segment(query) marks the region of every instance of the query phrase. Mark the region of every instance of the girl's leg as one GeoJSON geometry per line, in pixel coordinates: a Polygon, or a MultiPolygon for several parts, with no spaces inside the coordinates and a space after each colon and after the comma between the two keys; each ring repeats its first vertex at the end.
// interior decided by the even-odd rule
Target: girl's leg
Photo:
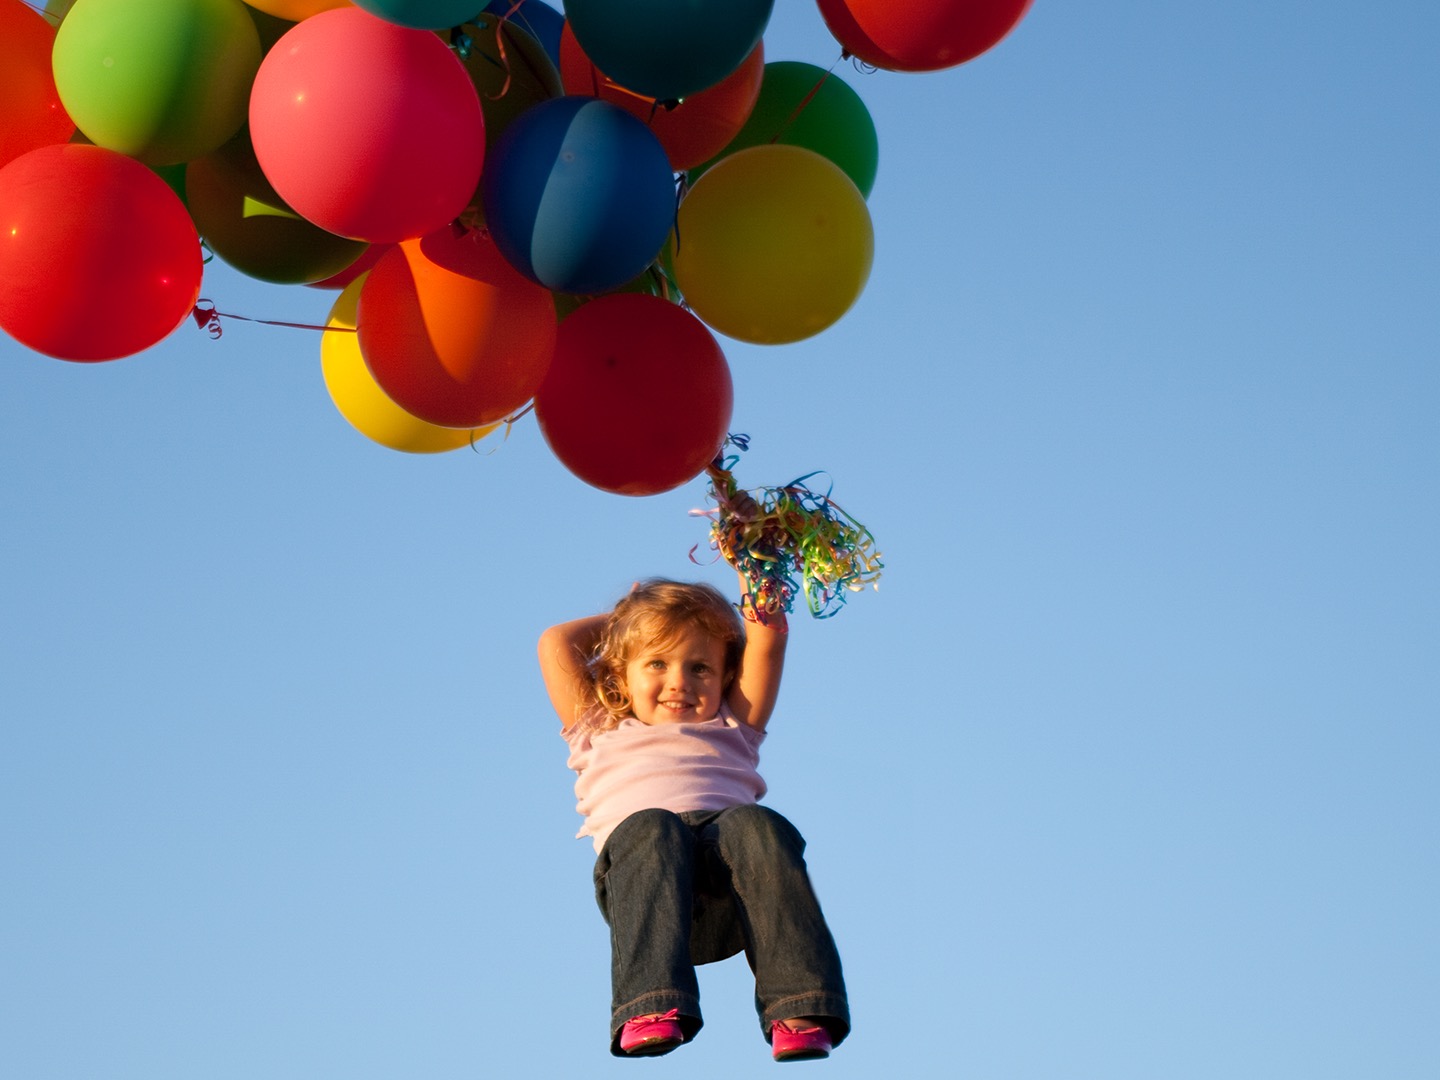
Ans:
{"type": "Polygon", "coordinates": [[[747,956],[756,975],[756,1007],[767,1040],[774,1022],[800,1017],[819,1018],[837,1046],[849,1032],[849,1013],[839,955],[814,893],[803,857],[805,842],[796,829],[783,816],[764,806],[750,805],[725,810],[701,829],[700,835],[707,857],[718,859],[722,876],[727,871],[746,937],[747,956]]]}
{"type": "Polygon", "coordinates": [[[696,842],[694,832],[676,814],[655,808],[630,815],[610,834],[595,867],[596,900],[611,929],[612,957],[611,1050],[618,1056],[624,1056],[618,1045],[619,1030],[632,1017],[678,1010],[687,1042],[701,1027],[698,984],[689,952],[696,842]]]}

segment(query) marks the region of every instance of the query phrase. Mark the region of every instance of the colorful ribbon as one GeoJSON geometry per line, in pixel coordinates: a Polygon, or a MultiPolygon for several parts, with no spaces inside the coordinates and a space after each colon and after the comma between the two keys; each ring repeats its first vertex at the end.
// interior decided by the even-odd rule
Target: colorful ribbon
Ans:
{"type": "MultiPolygon", "coordinates": [[[[809,473],[783,486],[741,490],[731,471],[739,456],[724,457],[723,451],[708,468],[714,509],[692,511],[695,515],[711,517],[710,547],[740,573],[746,585],[740,608],[747,618],[764,623],[778,612],[791,612],[796,594],[802,594],[813,618],[833,617],[843,606],[849,594],[877,584],[883,566],[871,532],[836,504],[828,494],[812,490],[805,482],[821,473],[809,473]]],[[[743,451],[748,448],[748,436],[731,434],[725,442],[743,451]]]]}

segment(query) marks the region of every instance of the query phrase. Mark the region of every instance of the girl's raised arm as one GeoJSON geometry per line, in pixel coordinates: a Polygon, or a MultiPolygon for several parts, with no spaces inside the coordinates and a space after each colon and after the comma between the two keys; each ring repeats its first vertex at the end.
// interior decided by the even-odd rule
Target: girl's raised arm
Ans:
{"type": "Polygon", "coordinates": [[[541,634],[538,644],[538,655],[542,676],[553,707],[562,723],[562,730],[574,724],[590,703],[586,695],[585,663],[598,641],[609,614],[598,614],[549,627],[541,634]]]}
{"type": "MultiPolygon", "coordinates": [[[[787,617],[783,611],[767,617],[767,622],[745,621],[745,643],[737,674],[728,691],[727,703],[737,720],[763,732],[777,701],[788,639],[787,617]]],[[[742,576],[741,592],[747,587],[742,576]]]]}

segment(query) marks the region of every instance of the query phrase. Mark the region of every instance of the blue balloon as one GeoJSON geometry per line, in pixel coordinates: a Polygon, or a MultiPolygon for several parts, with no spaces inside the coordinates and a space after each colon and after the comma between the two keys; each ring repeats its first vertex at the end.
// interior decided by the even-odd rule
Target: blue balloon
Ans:
{"type": "Polygon", "coordinates": [[[388,22],[408,28],[432,30],[452,28],[473,17],[477,11],[477,0],[353,0],[354,5],[388,22]]]}
{"type": "Polygon", "coordinates": [[[565,14],[575,38],[591,62],[610,79],[631,91],[661,101],[677,100],[719,83],[739,67],[761,39],[771,15],[773,0],[565,0],[565,14]]]}
{"type": "Polygon", "coordinates": [[[538,40],[558,69],[560,65],[560,49],[565,16],[541,0],[507,0],[490,0],[484,11],[502,18],[507,18],[538,40]]]}
{"type": "Polygon", "coordinates": [[[674,177],[664,148],[645,124],[625,110],[596,98],[572,96],[543,101],[522,113],[504,132],[487,159],[482,181],[483,208],[489,232],[508,261],[529,278],[557,292],[583,294],[603,293],[629,282],[656,260],[673,226],[676,204],[674,177]]]}

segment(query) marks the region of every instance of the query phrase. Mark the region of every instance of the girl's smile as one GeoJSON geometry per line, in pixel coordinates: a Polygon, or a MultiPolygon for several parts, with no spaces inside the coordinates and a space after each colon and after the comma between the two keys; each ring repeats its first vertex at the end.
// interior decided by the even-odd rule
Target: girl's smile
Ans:
{"type": "Polygon", "coordinates": [[[626,667],[627,686],[635,718],[646,724],[697,722],[713,719],[719,712],[726,686],[723,644],[698,629],[687,629],[659,647],[652,644],[631,658],[626,667]]]}

